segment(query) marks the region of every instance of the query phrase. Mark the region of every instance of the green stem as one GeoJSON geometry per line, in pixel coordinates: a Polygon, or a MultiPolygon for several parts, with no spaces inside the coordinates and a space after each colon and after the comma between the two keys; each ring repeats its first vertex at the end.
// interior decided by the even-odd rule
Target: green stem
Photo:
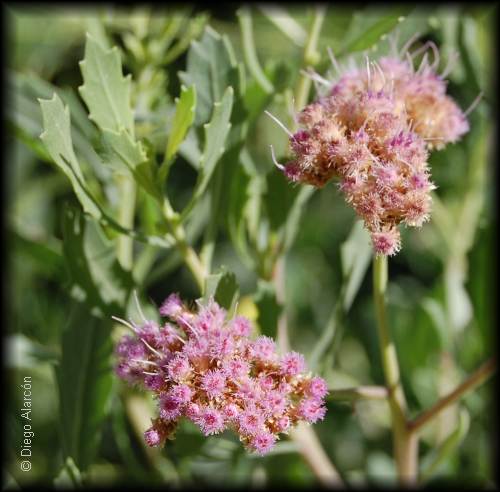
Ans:
{"type": "Polygon", "coordinates": [[[171,233],[175,240],[177,249],[186,265],[191,272],[201,293],[203,293],[204,289],[206,273],[205,267],[196,253],[191,246],[188,245],[184,229],[178,221],[179,220],[179,216],[173,209],[168,199],[165,196],[163,206],[163,212],[171,233]]]}
{"type": "Polygon", "coordinates": [[[406,421],[406,401],[401,383],[399,367],[395,347],[390,335],[385,304],[385,298],[388,275],[388,264],[386,256],[378,255],[374,257],[373,270],[373,277],[374,299],[376,313],[379,343],[382,362],[388,394],[388,399],[391,413],[393,433],[393,446],[398,476],[401,483],[407,484],[415,484],[418,466],[418,437],[408,431],[406,421]]]}
{"type": "Polygon", "coordinates": [[[482,365],[452,392],[445,396],[429,409],[425,411],[407,425],[410,432],[417,433],[428,423],[442,411],[467,393],[483,383],[493,374],[496,369],[496,358],[493,357],[482,365]]]}
{"type": "MultiPolygon", "coordinates": [[[[136,198],[136,184],[132,177],[127,175],[119,175],[117,178],[118,182],[119,194],[120,199],[118,217],[118,223],[122,226],[128,229],[133,229],[136,198]]],[[[116,250],[117,258],[122,268],[128,271],[132,270],[133,262],[133,238],[125,234],[121,234],[117,237],[116,250]]]]}
{"type": "Polygon", "coordinates": [[[268,79],[260,65],[255,48],[255,44],[253,36],[252,19],[250,8],[247,6],[242,6],[237,12],[241,32],[244,58],[250,72],[263,90],[268,94],[272,94],[274,90],[273,84],[268,79]]]}
{"type": "MultiPolygon", "coordinates": [[[[303,59],[303,67],[315,66],[319,60],[319,55],[317,52],[317,47],[319,36],[326,14],[326,8],[323,4],[315,7],[315,12],[304,50],[303,59]]],[[[307,103],[311,85],[311,79],[304,74],[302,74],[299,78],[295,91],[295,110],[300,111],[307,103]]]]}

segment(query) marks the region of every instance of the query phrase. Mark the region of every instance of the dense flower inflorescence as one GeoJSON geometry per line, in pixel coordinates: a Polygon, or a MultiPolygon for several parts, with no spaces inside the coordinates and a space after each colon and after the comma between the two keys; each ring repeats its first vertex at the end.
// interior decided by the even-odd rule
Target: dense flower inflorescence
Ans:
{"type": "MultiPolygon", "coordinates": [[[[446,80],[436,73],[437,57],[431,65],[426,53],[418,69],[413,68],[412,55],[408,54],[404,60],[397,56],[381,58],[377,63],[366,60],[366,67],[349,69],[336,82],[329,84],[327,93],[303,109],[298,115],[297,120],[301,128],[290,137],[290,146],[295,158],[285,166],[279,166],[289,180],[321,187],[334,178],[339,179],[339,186],[347,201],[363,220],[371,235],[374,249],[378,254],[389,255],[397,253],[400,248],[400,234],[397,227],[400,223],[420,227],[429,217],[431,202],[430,192],[434,187],[427,162],[429,151],[459,139],[469,128],[465,115],[450,97],[446,95],[446,80]]],[[[437,50],[434,45],[430,45],[436,54],[437,50]]]]}
{"type": "Polygon", "coordinates": [[[228,428],[235,431],[246,448],[261,454],[267,453],[274,445],[280,433],[286,432],[301,419],[312,424],[325,416],[324,396],[328,393],[324,379],[305,374],[306,365],[302,355],[293,351],[279,357],[274,341],[266,335],[250,340],[251,323],[240,315],[227,320],[227,312],[211,299],[205,306],[200,304],[197,312],[190,311],[176,294],[172,294],[165,301],[158,312],[169,320],[162,325],[146,321],[140,326],[126,324],[134,330],[134,334],[123,337],[115,349],[118,360],[116,373],[131,384],[140,384],[153,392],[157,400],[159,415],[145,433],[145,439],[149,446],[159,446],[173,436],[179,419],[183,416],[195,423],[205,435],[217,434],[228,428]]]}

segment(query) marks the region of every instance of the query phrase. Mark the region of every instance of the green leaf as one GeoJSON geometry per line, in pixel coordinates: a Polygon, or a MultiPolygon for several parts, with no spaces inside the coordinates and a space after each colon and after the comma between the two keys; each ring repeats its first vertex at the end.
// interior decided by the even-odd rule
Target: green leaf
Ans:
{"type": "Polygon", "coordinates": [[[239,287],[234,273],[229,271],[223,266],[218,272],[207,276],[205,286],[204,300],[208,301],[209,297],[213,297],[217,303],[232,313],[234,310],[239,294],[239,287]]]}
{"type": "Polygon", "coordinates": [[[62,339],[62,351],[60,363],[56,368],[56,372],[59,395],[61,436],[65,458],[71,457],[80,470],[85,471],[94,459],[99,445],[102,424],[107,414],[112,390],[113,378],[110,365],[110,357],[112,349],[109,320],[100,320],[92,316],[85,305],[79,303],[73,305],[62,339]]]}
{"type": "Polygon", "coordinates": [[[216,165],[225,149],[224,145],[231,126],[230,119],[233,102],[233,88],[228,86],[221,101],[214,104],[214,108],[211,122],[204,125],[205,135],[205,144],[203,153],[200,164],[198,177],[193,194],[190,201],[182,213],[182,220],[185,220],[196,203],[204,193],[214,172],[216,165]]]}
{"type": "Polygon", "coordinates": [[[250,198],[249,188],[251,179],[246,172],[241,160],[241,152],[240,157],[236,162],[229,163],[228,170],[224,175],[225,190],[229,190],[228,203],[224,202],[226,209],[224,216],[228,233],[233,245],[240,256],[250,268],[253,268],[253,259],[251,255],[247,238],[247,233],[246,229],[247,221],[247,210],[250,198]]]}
{"type": "Polygon", "coordinates": [[[64,106],[60,98],[55,93],[51,100],[39,100],[42,110],[44,131],[40,136],[55,163],[66,175],[70,180],[73,188],[84,210],[91,215],[98,219],[102,217],[102,213],[99,206],[89,192],[85,185],[84,177],[73,148],[71,134],[69,108],[64,106]]]}
{"type": "Polygon", "coordinates": [[[319,339],[313,349],[308,362],[311,370],[315,369],[326,353],[330,352],[330,357],[335,357],[338,348],[343,334],[342,316],[348,312],[357,293],[368,268],[372,254],[372,249],[368,233],[364,228],[362,221],[356,221],[351,230],[347,239],[340,247],[343,279],[338,297],[332,309],[328,322],[319,339]]]}
{"type": "Polygon", "coordinates": [[[141,142],[135,142],[128,132],[121,128],[120,132],[116,132],[107,130],[102,130],[103,141],[107,147],[107,152],[109,156],[115,160],[114,168],[121,168],[131,172],[137,182],[154,198],[161,204],[163,196],[155,175],[155,169],[152,162],[149,160],[144,147],[141,142]],[[116,160],[119,160],[117,165],[116,160]]]}
{"type": "Polygon", "coordinates": [[[179,98],[176,98],[176,110],[168,138],[164,161],[160,174],[160,183],[166,180],[171,163],[174,156],[178,150],[194,120],[196,103],[196,88],[193,84],[188,90],[185,86],[181,86],[181,94],[179,98]]]}
{"type": "Polygon", "coordinates": [[[109,50],[104,48],[91,36],[87,33],[84,59],[80,63],[84,84],[78,88],[89,110],[89,118],[95,122],[101,129],[119,132],[123,128],[129,132],[132,137],[134,133],[134,119],[130,103],[131,83],[131,76],[123,77],[120,57],[117,46],[109,50]]]}
{"type": "Polygon", "coordinates": [[[40,270],[50,277],[60,279],[64,278],[64,265],[62,256],[60,250],[60,243],[46,239],[42,242],[25,236],[16,230],[10,230],[9,235],[11,241],[11,246],[16,253],[34,262],[40,270]]]}
{"type": "Polygon", "coordinates": [[[221,36],[207,25],[200,41],[193,41],[187,55],[187,71],[179,73],[179,77],[186,86],[196,85],[197,101],[195,119],[195,125],[204,124],[209,119],[214,103],[221,100],[224,92],[228,86],[232,86],[238,95],[241,84],[241,77],[231,45],[227,37],[221,36]]]}
{"type": "Polygon", "coordinates": [[[378,43],[383,36],[393,30],[398,24],[404,20],[404,16],[408,15],[412,8],[411,6],[406,6],[401,5],[388,9],[378,9],[369,8],[364,11],[355,13],[348,31],[344,39],[343,46],[341,50],[341,54],[351,53],[357,51],[362,51],[367,49],[378,43]]]}
{"type": "Polygon", "coordinates": [[[276,337],[278,320],[283,308],[277,301],[275,289],[272,283],[259,279],[257,287],[257,291],[254,297],[255,303],[258,309],[258,313],[257,322],[260,328],[261,334],[271,337],[276,337]]]}
{"type": "MultiPolygon", "coordinates": [[[[283,238],[283,245],[285,252],[292,246],[298,232],[301,218],[306,204],[316,189],[311,186],[302,186],[296,196],[286,220],[283,238]]],[[[276,196],[274,200],[278,200],[276,196]]]]}
{"type": "Polygon", "coordinates": [[[96,316],[109,316],[120,313],[131,290],[133,283],[130,274],[122,269],[116,258],[113,243],[106,238],[100,225],[77,211],[66,207],[63,222],[63,251],[67,267],[73,287],[73,296],[85,302],[96,316]]]}
{"type": "Polygon", "coordinates": [[[356,221],[346,241],[340,247],[342,271],[344,279],[343,306],[344,311],[348,311],[357,293],[365,275],[372,257],[372,247],[369,235],[367,231],[363,226],[363,221],[356,221]]]}
{"type": "Polygon", "coordinates": [[[442,465],[458,447],[468,433],[470,422],[470,417],[468,411],[462,407],[459,414],[459,421],[456,428],[448,436],[438,447],[432,450],[423,458],[422,463],[421,480],[422,484],[426,482],[434,476],[439,470],[442,465]]]}

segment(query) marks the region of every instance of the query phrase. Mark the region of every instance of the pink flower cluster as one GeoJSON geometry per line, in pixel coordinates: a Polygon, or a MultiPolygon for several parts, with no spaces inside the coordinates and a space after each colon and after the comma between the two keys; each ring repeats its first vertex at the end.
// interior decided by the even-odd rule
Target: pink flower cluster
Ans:
{"type": "MultiPolygon", "coordinates": [[[[366,61],[366,67],[352,69],[343,73],[337,82],[329,85],[327,94],[305,107],[297,116],[301,129],[290,137],[290,146],[295,158],[285,166],[278,165],[289,180],[321,187],[334,178],[339,179],[339,186],[347,201],[363,220],[371,235],[376,254],[393,255],[400,250],[400,234],[397,227],[400,223],[418,227],[428,220],[431,203],[430,191],[434,188],[427,163],[429,150],[457,141],[469,128],[465,115],[450,97],[446,95],[446,80],[435,72],[436,61],[430,64],[426,53],[418,69],[413,68],[412,57],[408,52],[407,58],[385,57],[376,62],[366,61]]],[[[325,79],[316,76],[325,84],[325,79]]]]}
{"type": "Polygon", "coordinates": [[[153,322],[144,322],[141,326],[129,325],[136,333],[123,337],[115,349],[118,360],[116,371],[120,377],[133,384],[139,383],[154,393],[158,403],[159,415],[145,433],[145,440],[151,446],[159,446],[173,436],[179,419],[183,416],[195,423],[206,436],[231,429],[240,435],[240,440],[246,448],[264,455],[273,447],[280,433],[286,432],[301,419],[312,424],[325,416],[324,398],[328,391],[324,379],[305,374],[306,366],[302,354],[290,352],[279,357],[274,341],[266,335],[250,340],[251,325],[248,319],[238,316],[227,320],[227,312],[211,299],[206,305],[199,305],[197,312],[190,311],[176,294],[172,294],[165,301],[158,312],[169,320],[161,326],[153,322]]]}

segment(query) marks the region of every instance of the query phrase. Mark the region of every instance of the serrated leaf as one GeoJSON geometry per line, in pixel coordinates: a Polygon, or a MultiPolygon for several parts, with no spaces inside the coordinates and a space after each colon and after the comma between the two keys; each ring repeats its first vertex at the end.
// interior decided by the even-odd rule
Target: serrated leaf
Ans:
{"type": "Polygon", "coordinates": [[[218,304],[229,311],[233,311],[239,294],[239,286],[236,279],[236,275],[223,267],[219,272],[206,276],[204,299],[206,302],[212,296],[218,304]]]}
{"type": "Polygon", "coordinates": [[[91,215],[98,219],[102,217],[102,213],[99,206],[89,192],[85,185],[84,177],[73,148],[71,135],[69,110],[68,106],[64,106],[59,96],[55,94],[51,100],[39,100],[42,110],[44,131],[40,136],[55,163],[66,175],[70,180],[73,188],[84,210],[91,215]]]}
{"type": "Polygon", "coordinates": [[[207,26],[200,41],[193,41],[187,55],[187,67],[186,72],[179,72],[179,77],[186,86],[196,85],[197,99],[195,118],[195,124],[199,125],[204,123],[209,119],[214,103],[221,100],[224,92],[228,86],[232,86],[237,94],[239,94],[241,85],[241,73],[239,69],[230,43],[226,36],[221,36],[211,28],[207,26]]]}
{"type": "Polygon", "coordinates": [[[218,161],[224,151],[224,145],[231,126],[230,119],[233,103],[233,88],[228,86],[221,101],[214,104],[214,108],[211,121],[204,126],[205,134],[205,144],[203,154],[200,162],[198,178],[193,194],[190,201],[182,213],[182,219],[184,221],[196,203],[204,193],[212,176],[218,161]]]}
{"type": "Polygon", "coordinates": [[[116,258],[113,243],[106,238],[99,224],[76,211],[69,208],[65,210],[63,221],[63,251],[67,267],[73,286],[73,294],[86,304],[93,313],[98,316],[109,316],[120,313],[131,290],[133,283],[130,274],[122,269],[116,258]]]}
{"type": "Polygon", "coordinates": [[[258,313],[257,322],[260,328],[261,334],[271,337],[276,337],[278,320],[283,308],[278,302],[276,298],[276,294],[274,286],[269,282],[262,280],[258,281],[257,291],[254,297],[255,303],[258,309],[258,313]]]}
{"type": "Polygon", "coordinates": [[[193,84],[188,90],[185,86],[181,86],[181,92],[180,97],[176,99],[176,111],[171,126],[168,138],[164,161],[160,171],[159,178],[161,183],[165,182],[173,158],[178,150],[194,120],[196,104],[196,88],[193,84]]]}
{"type": "Polygon", "coordinates": [[[62,339],[62,350],[60,363],[56,368],[56,372],[59,395],[61,437],[65,459],[70,456],[78,468],[83,471],[91,464],[95,457],[99,443],[102,425],[107,413],[110,400],[113,380],[110,364],[112,349],[109,320],[100,320],[92,316],[84,304],[75,304],[72,309],[62,339]]]}
{"type": "Polygon", "coordinates": [[[123,128],[129,132],[132,137],[134,134],[134,119],[130,103],[131,83],[130,76],[124,77],[119,53],[117,46],[109,50],[104,48],[91,36],[87,33],[84,59],[80,63],[84,84],[78,88],[89,110],[89,117],[102,129],[118,132],[123,128]]]}

